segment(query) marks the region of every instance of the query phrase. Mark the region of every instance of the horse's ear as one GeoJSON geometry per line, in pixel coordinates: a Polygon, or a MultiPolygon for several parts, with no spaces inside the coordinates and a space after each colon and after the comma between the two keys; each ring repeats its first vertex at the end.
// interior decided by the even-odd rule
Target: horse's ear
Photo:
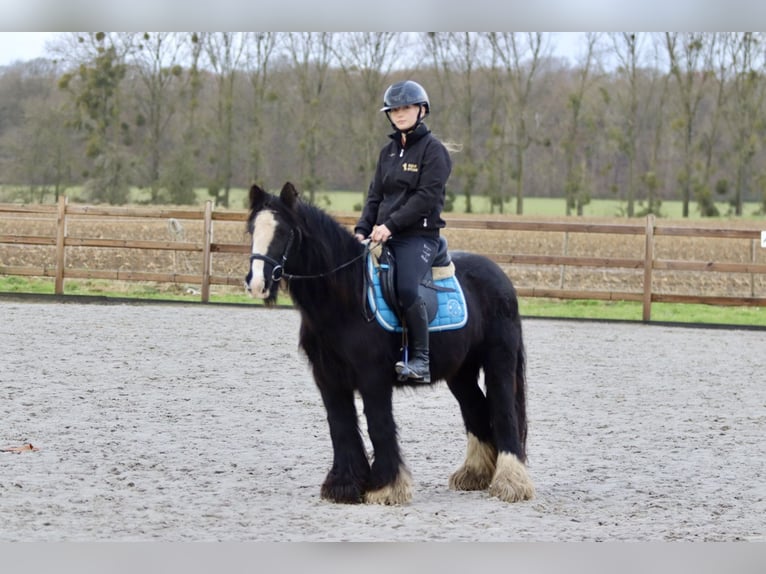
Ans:
{"type": "Polygon", "coordinates": [[[280,193],[280,200],[292,210],[299,199],[299,193],[291,182],[286,182],[283,187],[280,193]]]}
{"type": "Polygon", "coordinates": [[[258,211],[262,209],[265,205],[268,199],[269,194],[262,189],[257,185],[253,184],[249,191],[250,207],[252,211],[258,211]]]}

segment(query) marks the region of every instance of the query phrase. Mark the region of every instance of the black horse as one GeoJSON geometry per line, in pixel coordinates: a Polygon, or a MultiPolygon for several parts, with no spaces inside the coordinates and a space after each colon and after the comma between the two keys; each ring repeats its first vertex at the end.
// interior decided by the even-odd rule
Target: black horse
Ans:
{"type": "MultiPolygon", "coordinates": [[[[364,247],[344,226],[317,207],[302,202],[294,186],[287,182],[277,197],[254,185],[250,190],[248,230],[252,237],[252,253],[246,287],[252,295],[274,305],[281,280],[285,281],[293,302],[301,314],[300,343],[308,358],[327,413],[334,454],[332,466],[321,487],[321,497],[339,503],[407,504],[412,498],[411,476],[401,457],[392,410],[393,387],[411,384],[398,380],[393,366],[401,356],[401,335],[383,329],[369,317],[365,295],[364,247]],[[360,393],[374,454],[370,463],[359,429],[354,392],[360,393]]],[[[490,494],[508,502],[531,499],[535,490],[526,470],[525,350],[515,288],[501,269],[490,260],[475,254],[451,252],[452,261],[466,298],[469,320],[461,329],[430,333],[432,381],[445,380],[460,407],[467,435],[466,461],[449,479],[450,488],[461,490],[489,490],[490,494]],[[482,391],[478,377],[483,369],[486,393],[482,391]]]]}

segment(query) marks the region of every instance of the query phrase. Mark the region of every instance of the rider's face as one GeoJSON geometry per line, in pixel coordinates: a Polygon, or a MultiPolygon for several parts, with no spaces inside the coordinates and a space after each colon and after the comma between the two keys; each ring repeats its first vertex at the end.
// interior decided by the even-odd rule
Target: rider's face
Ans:
{"type": "Polygon", "coordinates": [[[416,123],[421,106],[414,104],[404,106],[391,109],[389,113],[391,120],[399,131],[406,131],[412,128],[416,123]]]}

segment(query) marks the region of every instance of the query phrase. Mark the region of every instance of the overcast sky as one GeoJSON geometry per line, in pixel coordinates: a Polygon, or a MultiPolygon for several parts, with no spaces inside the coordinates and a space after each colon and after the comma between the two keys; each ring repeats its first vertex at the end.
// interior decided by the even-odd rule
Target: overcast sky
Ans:
{"type": "Polygon", "coordinates": [[[42,55],[45,37],[17,36],[19,32],[34,30],[43,31],[91,30],[118,31],[134,30],[151,31],[207,30],[212,31],[254,30],[269,31],[489,31],[724,31],[760,29],[766,18],[766,3],[749,0],[527,0],[471,0],[464,2],[425,0],[402,4],[388,4],[375,0],[282,0],[278,2],[243,2],[239,0],[185,0],[183,10],[178,10],[176,3],[153,0],[131,0],[127,2],[83,0],[4,0],[0,4],[0,41],[0,65],[18,59],[27,59],[42,55]]]}
{"type": "MultiPolygon", "coordinates": [[[[47,41],[56,36],[59,32],[0,32],[0,66],[7,65],[17,61],[28,61],[35,58],[45,56],[45,45],[47,41]]],[[[581,33],[556,33],[558,54],[572,56],[576,55],[577,39],[581,33]]]]}
{"type": "MultiPolygon", "coordinates": [[[[0,29],[8,30],[0,33],[0,66],[19,60],[26,61],[45,54],[45,41],[58,30],[151,31],[191,30],[226,31],[239,30],[288,31],[486,31],[490,30],[559,32],[572,31],[724,31],[759,29],[766,20],[766,3],[749,0],[548,0],[470,0],[466,2],[448,2],[444,0],[426,0],[390,7],[376,0],[280,0],[276,3],[244,3],[240,0],[185,0],[185,10],[178,11],[175,4],[146,0],[119,2],[84,0],[25,0],[14,2],[0,0],[0,29]],[[25,30],[48,30],[52,32],[25,32],[25,30]]],[[[571,53],[578,41],[562,38],[558,43],[564,53],[571,53]]]]}
{"type": "Polygon", "coordinates": [[[47,32],[0,32],[0,65],[6,65],[18,60],[25,61],[44,56],[45,54],[45,40],[55,35],[55,33],[47,32]]]}

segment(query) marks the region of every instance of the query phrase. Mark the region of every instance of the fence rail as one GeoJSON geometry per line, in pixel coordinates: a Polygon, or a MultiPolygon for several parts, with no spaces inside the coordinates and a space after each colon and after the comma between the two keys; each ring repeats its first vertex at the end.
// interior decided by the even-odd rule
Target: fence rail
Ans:
{"type": "MultiPolygon", "coordinates": [[[[215,242],[213,236],[214,222],[245,222],[247,212],[215,211],[210,201],[201,209],[168,209],[71,205],[62,197],[57,205],[32,205],[0,204],[0,218],[5,221],[38,216],[55,220],[55,233],[43,235],[19,234],[4,224],[0,229],[0,244],[19,246],[43,246],[55,249],[53,258],[41,266],[9,265],[0,260],[0,275],[55,277],[54,293],[63,295],[65,279],[95,279],[200,284],[201,302],[209,302],[211,285],[242,285],[242,275],[213,274],[213,257],[219,254],[246,254],[250,250],[246,242],[215,242]],[[67,267],[67,251],[75,248],[153,250],[198,254],[202,257],[201,272],[191,273],[138,270],[110,270],[67,267]],[[69,223],[90,218],[114,218],[119,221],[133,219],[201,222],[202,227],[201,241],[111,238],[73,236],[68,233],[69,223]]],[[[753,221],[752,227],[713,227],[666,224],[650,215],[643,221],[614,224],[577,221],[541,221],[529,219],[476,219],[464,217],[448,217],[448,229],[526,232],[556,232],[586,234],[605,234],[644,237],[644,252],[636,257],[577,256],[564,254],[482,253],[499,264],[550,267],[570,268],[621,269],[643,271],[641,291],[618,291],[540,287],[516,288],[520,296],[568,299],[622,300],[643,302],[643,320],[650,321],[652,302],[703,303],[715,305],[766,306],[766,296],[724,296],[701,293],[691,294],[661,293],[653,288],[654,271],[683,271],[705,273],[739,273],[766,277],[766,263],[757,263],[756,246],[764,234],[753,221]],[[753,243],[751,262],[664,259],[655,257],[657,237],[679,238],[748,239],[753,243]]],[[[354,216],[339,215],[335,217],[342,225],[351,226],[357,221],[354,216]]]]}

